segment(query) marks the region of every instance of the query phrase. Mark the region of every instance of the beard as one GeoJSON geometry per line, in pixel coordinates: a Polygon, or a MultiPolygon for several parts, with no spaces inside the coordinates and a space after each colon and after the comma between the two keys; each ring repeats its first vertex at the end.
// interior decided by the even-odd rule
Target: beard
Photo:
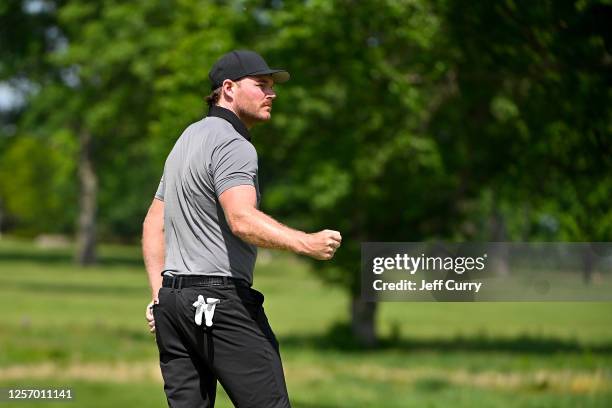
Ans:
{"type": "Polygon", "coordinates": [[[253,124],[259,122],[266,121],[270,119],[271,115],[269,111],[262,112],[262,108],[259,106],[241,106],[237,108],[238,115],[246,124],[253,124]]]}

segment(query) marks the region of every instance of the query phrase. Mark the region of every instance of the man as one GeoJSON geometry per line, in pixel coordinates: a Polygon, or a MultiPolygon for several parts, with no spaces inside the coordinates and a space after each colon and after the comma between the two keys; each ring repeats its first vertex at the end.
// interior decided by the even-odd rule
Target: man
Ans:
{"type": "Polygon", "coordinates": [[[209,73],[213,91],[208,98],[209,112],[207,117],[189,126],[180,137],[166,160],[162,180],[143,224],[143,253],[153,299],[147,308],[146,317],[156,336],[166,396],[170,407],[214,407],[217,378],[236,407],[290,407],[277,341],[269,325],[262,307],[263,295],[251,288],[257,247],[285,249],[321,260],[331,259],[341,242],[340,232],[328,230],[310,234],[289,228],[258,210],[259,200],[257,152],[250,141],[249,129],[256,124],[270,119],[275,94],[273,85],[290,79],[285,70],[270,69],[261,56],[251,51],[239,50],[223,55],[214,65],[209,73]]]}

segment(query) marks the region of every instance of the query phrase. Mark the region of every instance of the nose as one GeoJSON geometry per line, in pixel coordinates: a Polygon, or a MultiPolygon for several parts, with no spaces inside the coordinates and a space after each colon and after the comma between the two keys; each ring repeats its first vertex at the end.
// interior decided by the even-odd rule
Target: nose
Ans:
{"type": "Polygon", "coordinates": [[[271,99],[275,99],[276,98],[276,94],[273,88],[268,88],[267,92],[266,93],[266,97],[271,99]]]}

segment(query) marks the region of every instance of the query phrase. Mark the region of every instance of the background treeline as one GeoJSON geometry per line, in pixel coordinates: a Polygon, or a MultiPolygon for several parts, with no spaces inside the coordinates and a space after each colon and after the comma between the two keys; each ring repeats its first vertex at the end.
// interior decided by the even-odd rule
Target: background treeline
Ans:
{"type": "MultiPolygon", "coordinates": [[[[96,240],[138,242],[142,221],[161,175],[164,159],[184,127],[206,114],[204,96],[209,92],[208,69],[219,56],[235,47],[259,50],[273,66],[287,67],[293,80],[279,87],[272,122],[254,129],[254,141],[259,153],[264,209],[290,225],[309,230],[336,228],[344,234],[344,247],[320,275],[357,295],[359,284],[359,250],[362,241],[481,240],[488,241],[529,240],[609,241],[612,234],[610,195],[612,188],[612,30],[612,6],[609,1],[523,1],[467,2],[446,0],[193,1],[5,0],[0,6],[0,232],[33,236],[43,233],[74,234],[78,241],[76,259],[83,264],[95,262],[96,240]]],[[[375,305],[353,301],[353,330],[367,341],[373,341],[375,305]]]]}

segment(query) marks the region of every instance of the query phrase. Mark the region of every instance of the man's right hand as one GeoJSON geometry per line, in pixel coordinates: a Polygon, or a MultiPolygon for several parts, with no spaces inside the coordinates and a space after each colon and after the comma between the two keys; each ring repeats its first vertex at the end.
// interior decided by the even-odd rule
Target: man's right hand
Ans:
{"type": "Polygon", "coordinates": [[[158,298],[154,299],[147,305],[145,313],[145,320],[146,320],[149,327],[149,331],[152,333],[156,332],[155,331],[155,323],[153,313],[153,305],[159,303],[158,298]]]}
{"type": "Polygon", "coordinates": [[[315,233],[307,234],[307,238],[304,243],[306,248],[304,254],[319,260],[328,260],[332,258],[338,248],[341,244],[342,238],[340,232],[328,229],[315,233]]]}

